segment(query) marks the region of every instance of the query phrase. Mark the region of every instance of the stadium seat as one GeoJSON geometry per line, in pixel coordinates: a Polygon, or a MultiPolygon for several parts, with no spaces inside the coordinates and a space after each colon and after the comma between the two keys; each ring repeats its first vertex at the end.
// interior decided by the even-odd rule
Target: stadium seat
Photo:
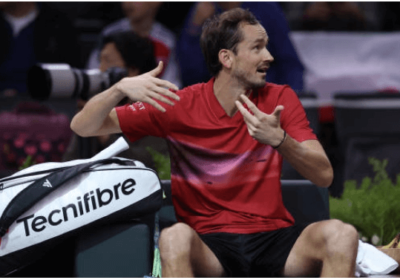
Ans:
{"type": "Polygon", "coordinates": [[[374,178],[373,166],[369,163],[369,158],[375,158],[381,161],[388,158],[386,170],[390,178],[395,182],[397,174],[400,173],[400,123],[398,120],[400,117],[400,94],[391,93],[346,94],[343,93],[334,95],[335,122],[340,151],[342,158],[341,168],[334,174],[341,179],[338,184],[342,185],[347,180],[356,180],[358,184],[367,176],[374,178]]]}
{"type": "Polygon", "coordinates": [[[310,223],[330,219],[329,208],[329,196],[328,189],[319,187],[315,185],[309,180],[281,180],[283,201],[285,206],[295,219],[295,223],[310,223]]]}

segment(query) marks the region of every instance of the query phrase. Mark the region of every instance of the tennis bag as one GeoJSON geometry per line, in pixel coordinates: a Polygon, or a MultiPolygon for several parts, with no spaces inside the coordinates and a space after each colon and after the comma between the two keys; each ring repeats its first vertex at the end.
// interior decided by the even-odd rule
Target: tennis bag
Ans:
{"type": "Polygon", "coordinates": [[[121,221],[129,221],[155,212],[162,206],[162,193],[161,184],[156,172],[144,166],[141,162],[117,157],[111,157],[98,160],[77,160],[64,163],[47,163],[39,164],[23,170],[0,180],[0,277],[9,274],[39,259],[53,247],[69,237],[89,227],[121,221]]]}

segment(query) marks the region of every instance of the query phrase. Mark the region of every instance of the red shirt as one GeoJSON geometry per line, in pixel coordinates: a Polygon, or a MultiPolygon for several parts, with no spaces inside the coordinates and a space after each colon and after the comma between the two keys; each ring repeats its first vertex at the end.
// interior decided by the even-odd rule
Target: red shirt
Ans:
{"type": "MultiPolygon", "coordinates": [[[[207,83],[197,84],[183,89],[177,92],[181,99],[172,106],[163,104],[167,111],[162,113],[150,105],[139,102],[117,108],[117,113],[122,130],[132,142],[146,135],[151,135],[166,138],[170,148],[172,197],[178,221],[185,222],[201,234],[214,232],[251,233],[274,230],[293,225],[295,220],[283,205],[280,181],[281,174],[282,156],[270,146],[259,143],[248,134],[247,127],[239,110],[232,118],[228,116],[216,98],[213,91],[214,78],[207,83]]],[[[250,99],[263,112],[271,114],[277,105],[284,105],[285,109],[281,112],[281,125],[291,137],[300,142],[317,138],[310,128],[303,108],[296,94],[290,87],[267,83],[265,87],[250,95],[250,99]]]]}

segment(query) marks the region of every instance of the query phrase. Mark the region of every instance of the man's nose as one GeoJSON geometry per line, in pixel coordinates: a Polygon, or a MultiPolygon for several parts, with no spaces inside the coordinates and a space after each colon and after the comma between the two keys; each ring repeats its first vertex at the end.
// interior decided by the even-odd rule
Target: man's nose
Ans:
{"type": "Polygon", "coordinates": [[[264,59],[269,62],[273,62],[274,60],[274,58],[269,51],[265,48],[264,53],[264,59]]]}

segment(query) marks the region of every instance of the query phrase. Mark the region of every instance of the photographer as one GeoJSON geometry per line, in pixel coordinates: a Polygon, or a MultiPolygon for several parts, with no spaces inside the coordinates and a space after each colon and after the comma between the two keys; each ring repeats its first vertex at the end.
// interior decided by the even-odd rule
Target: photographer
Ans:
{"type": "MultiPolygon", "coordinates": [[[[100,62],[99,69],[104,72],[113,67],[125,68],[129,77],[136,76],[147,72],[156,67],[156,63],[155,59],[153,46],[150,40],[140,37],[132,31],[126,31],[112,34],[105,37],[101,50],[100,57],[100,62]]],[[[149,136],[131,144],[130,149],[118,155],[122,157],[134,159],[140,161],[150,168],[155,168],[151,155],[145,148],[149,147],[165,155],[168,155],[166,143],[163,139],[149,136]]],[[[90,156],[93,156],[115,141],[120,135],[103,135],[89,138],[90,156]]],[[[63,161],[67,161],[80,158],[79,141],[77,135],[74,135],[69,147],[63,157],[63,161]]],[[[87,102],[82,99],[78,99],[78,110],[82,109],[87,102]]],[[[128,98],[120,101],[120,105],[129,102],[128,98]]]]}
{"type": "MultiPolygon", "coordinates": [[[[155,48],[156,61],[163,61],[164,65],[164,70],[160,75],[162,78],[180,86],[181,84],[180,70],[176,60],[175,45],[176,47],[176,39],[174,33],[162,24],[156,20],[157,14],[163,2],[144,1],[146,2],[122,2],[121,7],[125,17],[106,26],[102,31],[99,37],[99,41],[102,42],[104,37],[113,33],[125,31],[132,31],[145,38],[149,38],[153,43],[155,48]]],[[[89,69],[97,68],[99,64],[99,54],[100,50],[97,46],[91,53],[86,67],[89,69]]]]}

